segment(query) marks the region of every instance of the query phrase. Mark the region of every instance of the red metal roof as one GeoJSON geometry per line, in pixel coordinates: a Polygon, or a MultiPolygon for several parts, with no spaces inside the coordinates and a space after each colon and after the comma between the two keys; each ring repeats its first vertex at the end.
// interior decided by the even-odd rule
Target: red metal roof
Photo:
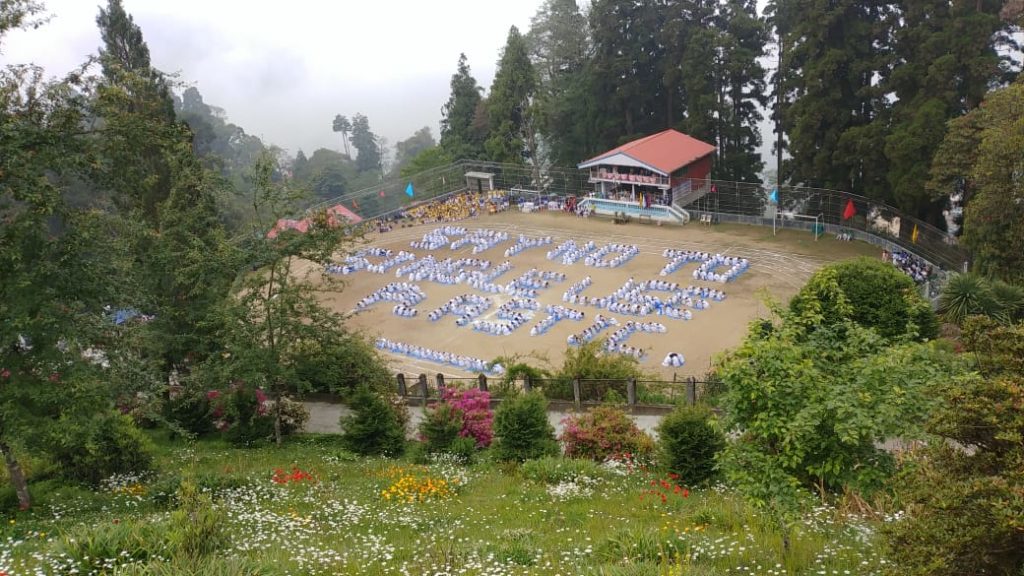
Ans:
{"type": "MultiPolygon", "coordinates": [[[[311,222],[309,218],[298,220],[281,218],[276,223],[274,227],[267,233],[267,237],[272,239],[277,237],[279,233],[289,229],[298,231],[302,233],[306,233],[311,222]]],[[[344,218],[350,223],[355,224],[361,222],[362,218],[341,204],[338,204],[327,209],[328,219],[329,225],[336,226],[340,224],[338,217],[344,218]]]]}
{"type": "Polygon", "coordinates": [[[672,129],[670,129],[629,142],[581,163],[580,167],[605,159],[618,154],[622,154],[664,173],[669,174],[717,150],[714,146],[672,129]]]}

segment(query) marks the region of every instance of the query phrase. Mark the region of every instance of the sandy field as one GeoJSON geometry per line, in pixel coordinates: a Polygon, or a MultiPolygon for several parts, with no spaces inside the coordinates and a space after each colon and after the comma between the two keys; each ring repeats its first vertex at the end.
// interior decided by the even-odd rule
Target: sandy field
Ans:
{"type": "MultiPolygon", "coordinates": [[[[621,323],[630,320],[661,322],[667,326],[667,334],[634,333],[625,343],[650,352],[641,362],[642,368],[667,379],[707,373],[716,354],[740,343],[751,320],[768,313],[763,301],[765,294],[785,303],[815,270],[830,262],[860,255],[880,256],[877,249],[861,242],[842,242],[825,235],[816,242],[809,231],[781,230],[776,237],[769,228],[726,224],[709,227],[694,223],[682,227],[632,223],[618,226],[609,219],[595,218],[582,219],[569,214],[549,212],[526,214],[506,212],[454,223],[470,230],[478,228],[507,231],[511,239],[475,256],[468,245],[455,252],[446,247],[432,251],[436,259],[472,257],[489,259],[494,267],[507,259],[503,255],[521,233],[531,237],[552,236],[553,245],[528,249],[508,259],[514,267],[494,281],[503,285],[531,268],[565,273],[568,279],[538,293],[542,308],[531,321],[508,336],[494,336],[456,325],[452,314],[432,323],[426,315],[458,294],[474,293],[491,297],[495,303],[479,320],[496,320],[496,310],[509,296],[479,292],[466,285],[444,285],[426,281],[418,283],[428,297],[416,306],[420,315],[411,319],[392,314],[393,302],[380,302],[350,317],[347,325],[366,334],[490,360],[498,356],[532,355],[557,367],[561,364],[568,336],[589,326],[597,313],[616,317],[621,323]],[[702,311],[694,311],[694,319],[686,321],[655,315],[640,317],[614,314],[591,306],[571,305],[587,314],[584,321],[562,320],[541,336],[530,336],[529,327],[547,316],[543,304],[563,304],[561,295],[570,285],[590,274],[594,284],[582,293],[588,297],[607,296],[632,277],[637,281],[663,279],[685,286],[692,284],[720,288],[727,298],[702,311]],[[661,255],[666,248],[703,251],[750,259],[750,269],[729,284],[705,283],[693,280],[692,273],[700,263],[688,263],[667,278],[658,275],[668,260],[661,255]],[[546,252],[568,238],[582,244],[593,239],[599,248],[608,243],[635,244],[641,253],[623,266],[613,269],[588,267],[581,261],[568,266],[545,259],[546,252]],[[683,353],[687,363],[681,368],[663,368],[660,363],[669,352],[683,353]]],[[[351,313],[358,301],[389,282],[399,281],[393,268],[383,275],[362,271],[346,276],[343,291],[322,292],[324,303],[341,312],[351,313]]],[[[420,258],[429,252],[411,248],[409,244],[440,225],[424,224],[394,230],[370,237],[370,245],[411,252],[420,258]]],[[[472,376],[456,368],[386,353],[395,372],[472,376]]],[[[368,258],[373,264],[383,259],[368,258]]]]}

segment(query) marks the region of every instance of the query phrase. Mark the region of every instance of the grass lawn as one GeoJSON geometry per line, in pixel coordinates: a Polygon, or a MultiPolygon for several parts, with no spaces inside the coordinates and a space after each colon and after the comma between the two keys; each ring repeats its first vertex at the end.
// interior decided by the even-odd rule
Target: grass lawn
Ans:
{"type": "MultiPolygon", "coordinates": [[[[359,459],[340,449],[331,435],[293,438],[284,448],[235,449],[219,441],[204,441],[191,446],[160,440],[158,471],[148,477],[112,479],[96,491],[40,482],[33,486],[38,505],[29,513],[6,513],[0,532],[0,573],[11,575],[46,574],[490,574],[701,574],[881,574],[886,562],[877,553],[872,522],[842,516],[830,508],[815,508],[793,525],[790,550],[783,553],[778,527],[723,487],[686,492],[657,472],[554,458],[514,467],[483,460],[467,468],[442,460],[420,467],[407,460],[359,459]],[[116,540],[106,536],[112,529],[142,529],[165,522],[176,505],[174,495],[181,475],[191,475],[222,511],[228,540],[219,550],[192,563],[194,571],[173,570],[180,561],[150,550],[146,538],[116,540]]],[[[2,493],[4,510],[13,510],[8,493],[2,493]]]]}

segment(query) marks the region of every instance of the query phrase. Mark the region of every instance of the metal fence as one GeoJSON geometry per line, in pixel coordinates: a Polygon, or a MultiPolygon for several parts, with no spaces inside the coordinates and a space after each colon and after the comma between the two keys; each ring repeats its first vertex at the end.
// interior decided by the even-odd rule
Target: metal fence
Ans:
{"type": "Polygon", "coordinates": [[[453,378],[438,374],[429,376],[425,374],[412,375],[398,374],[396,378],[396,393],[410,403],[420,405],[442,400],[446,389],[479,389],[490,393],[492,402],[497,403],[513,394],[521,392],[539,391],[550,401],[557,405],[571,404],[580,407],[609,403],[625,405],[631,407],[669,407],[684,403],[691,405],[710,403],[722,390],[721,384],[713,381],[704,381],[693,378],[666,380],[610,379],[520,379],[509,383],[501,379],[490,379],[484,375],[467,378],[453,378]]]}
{"type": "MultiPolygon", "coordinates": [[[[816,222],[795,216],[819,217],[826,234],[848,233],[855,239],[866,241],[890,250],[904,250],[942,268],[959,271],[965,268],[969,260],[969,253],[956,243],[956,238],[928,223],[904,214],[892,207],[861,196],[840,191],[807,187],[708,180],[697,180],[690,183],[689,190],[707,189],[712,191],[695,198],[682,208],[691,212],[693,222],[706,213],[715,222],[731,222],[764,226],[776,225],[785,228],[812,229],[816,222]],[[776,206],[768,200],[773,189],[778,189],[776,206]],[[855,212],[852,217],[843,218],[851,201],[855,212]]],[[[462,160],[449,165],[428,170],[404,179],[392,179],[375,186],[346,194],[310,207],[314,209],[342,204],[369,220],[396,214],[412,205],[466,190],[466,172],[485,172],[493,175],[496,189],[530,191],[531,198],[554,199],[593,192],[588,171],[573,168],[528,166],[468,160],[462,160]],[[410,184],[414,193],[411,198],[406,192],[410,184]]]]}

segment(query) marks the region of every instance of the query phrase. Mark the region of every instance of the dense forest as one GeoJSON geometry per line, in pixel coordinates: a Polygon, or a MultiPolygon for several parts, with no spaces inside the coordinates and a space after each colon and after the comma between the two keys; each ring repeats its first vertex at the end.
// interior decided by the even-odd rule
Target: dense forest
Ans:
{"type": "Polygon", "coordinates": [[[760,182],[767,169],[759,153],[765,116],[774,124],[776,161],[770,168],[783,183],[848,191],[884,202],[940,226],[951,195],[963,194],[968,179],[932,181],[931,164],[949,130],[948,122],[975,110],[990,91],[1011,84],[1020,71],[1014,7],[998,0],[971,2],[774,0],[761,15],[752,1],[730,0],[701,1],[595,0],[584,12],[575,0],[547,0],[537,13],[527,34],[511,27],[493,84],[484,95],[463,55],[451,80],[451,97],[443,106],[440,149],[412,162],[417,169],[462,158],[566,166],[627,141],[671,127],[718,146],[712,175],[726,181],[760,182]]]}

